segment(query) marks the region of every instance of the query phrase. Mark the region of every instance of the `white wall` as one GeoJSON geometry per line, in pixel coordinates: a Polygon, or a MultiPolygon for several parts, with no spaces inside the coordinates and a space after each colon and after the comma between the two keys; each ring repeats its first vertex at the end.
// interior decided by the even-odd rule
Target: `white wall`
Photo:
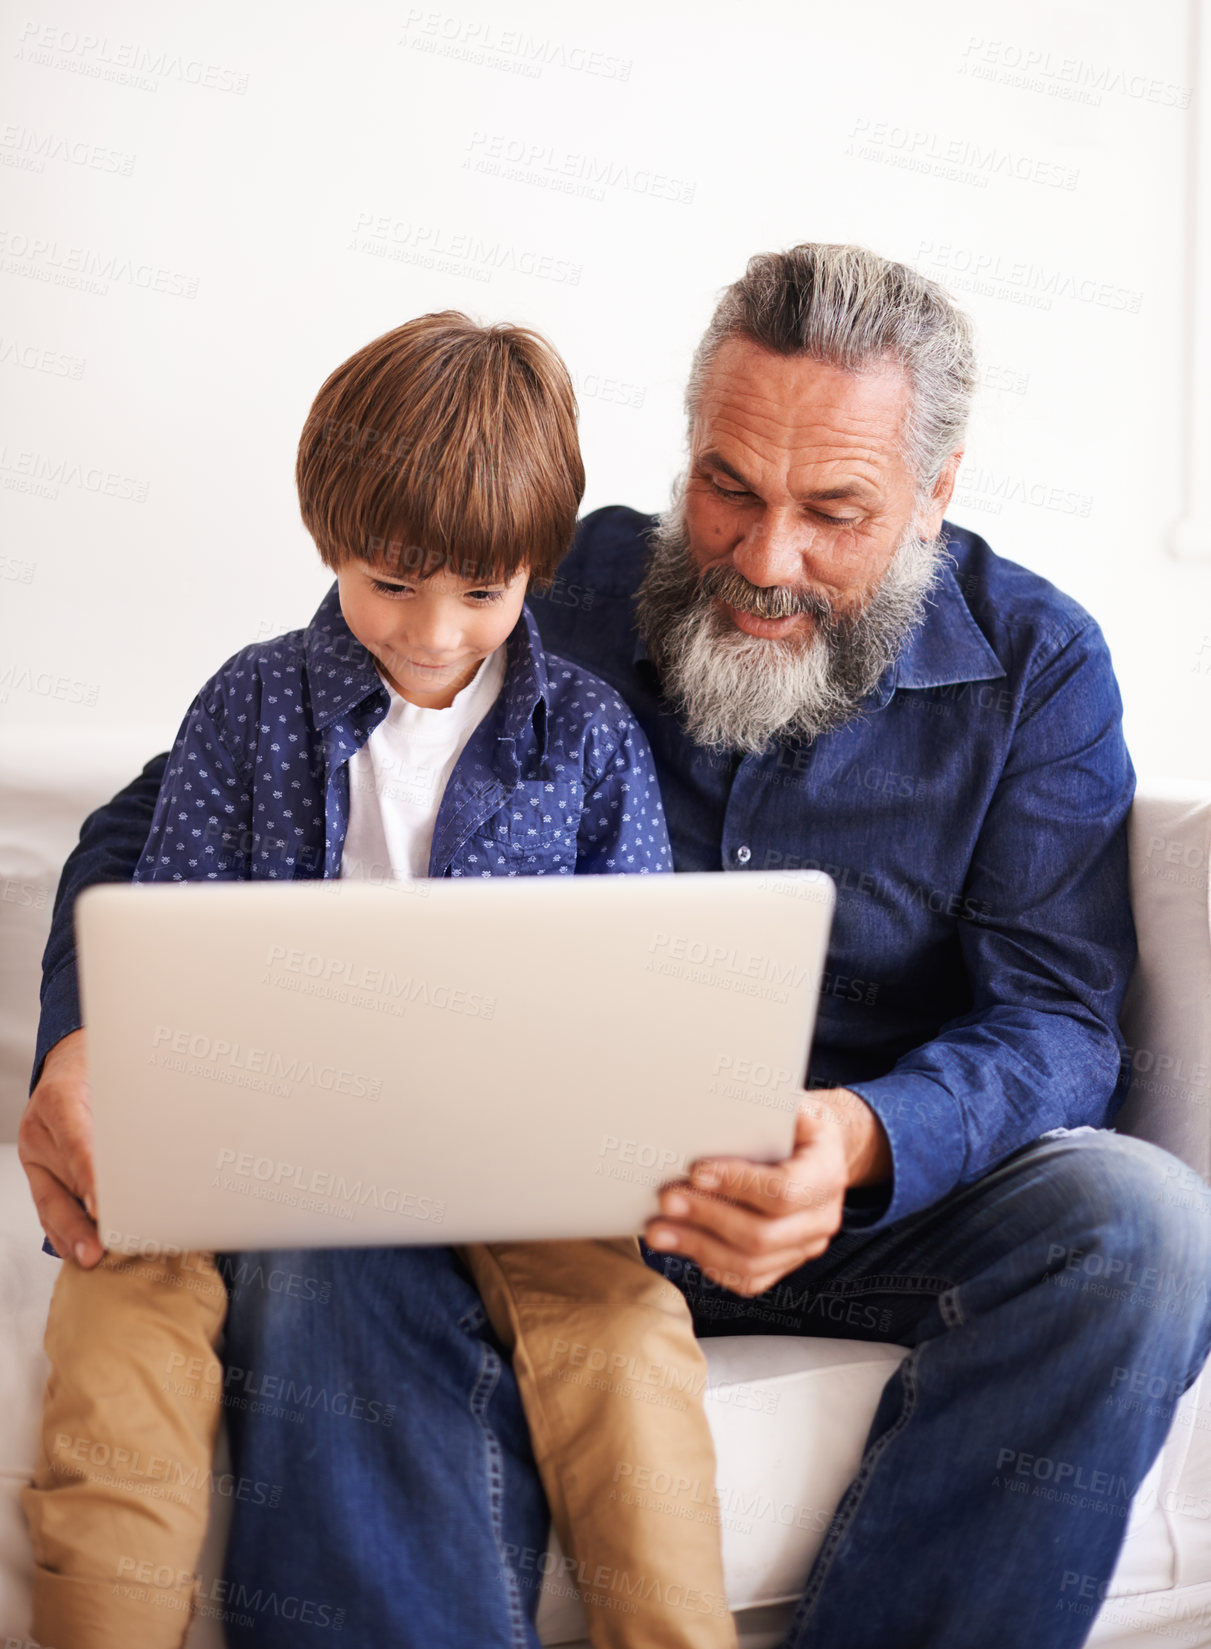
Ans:
{"type": "Polygon", "coordinates": [[[300,423],[319,382],[352,349],[411,315],[446,306],[540,326],[563,351],[580,383],[589,504],[662,505],[681,453],[680,385],[716,292],[754,251],[810,238],[859,240],[939,275],[976,316],[987,374],[953,517],[1077,595],[1107,629],[1128,705],[1128,732],[1140,771],[1211,779],[1211,561],[1178,561],[1166,546],[1181,504],[1190,64],[1187,0],[926,0],[780,0],[743,9],[724,0],[629,0],[574,8],[544,0],[448,0],[448,10],[376,0],[168,8],[141,0],[14,11],[0,29],[5,100],[0,329],[0,504],[5,514],[0,712],[14,726],[72,725],[101,737],[146,725],[149,752],[166,745],[196,687],[238,645],[306,620],[329,581],[298,521],[291,472],[300,423]]]}

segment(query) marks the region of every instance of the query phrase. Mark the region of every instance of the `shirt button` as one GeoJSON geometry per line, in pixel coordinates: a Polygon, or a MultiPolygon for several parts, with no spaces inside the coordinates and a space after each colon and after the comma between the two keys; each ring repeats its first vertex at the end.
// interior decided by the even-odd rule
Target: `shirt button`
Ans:
{"type": "Polygon", "coordinates": [[[750,860],[752,855],[750,846],[742,844],[735,849],[735,859],[740,864],[747,864],[750,860]]]}

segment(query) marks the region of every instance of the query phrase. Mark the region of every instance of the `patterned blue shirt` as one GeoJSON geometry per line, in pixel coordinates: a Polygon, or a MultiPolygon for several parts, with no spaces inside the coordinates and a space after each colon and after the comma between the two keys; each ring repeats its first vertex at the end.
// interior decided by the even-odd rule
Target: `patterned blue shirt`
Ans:
{"type": "MultiPolygon", "coordinates": [[[[241,649],[205,684],[184,719],[168,762],[134,881],[336,877],[339,873],[349,814],[349,759],[387,714],[390,699],[373,660],[348,629],[334,584],[307,628],[241,649]]],[[[506,674],[501,692],[462,750],[442,798],[434,826],[429,876],[658,872],[673,868],[659,791],[648,743],[618,694],[580,667],[545,653],[533,618],[525,607],[506,645],[506,674]]]]}

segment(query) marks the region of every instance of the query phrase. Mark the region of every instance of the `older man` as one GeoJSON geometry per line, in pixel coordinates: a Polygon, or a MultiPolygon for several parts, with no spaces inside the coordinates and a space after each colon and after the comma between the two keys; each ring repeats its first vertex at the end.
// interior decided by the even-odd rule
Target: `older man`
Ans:
{"type": "MultiPolygon", "coordinates": [[[[1134,1493],[1208,1350],[1211,1216],[1164,1201],[1165,1154],[1104,1130],[1126,1088],[1125,1052],[1116,1019],[1135,950],[1127,896],[1125,821],[1134,788],[1110,657],[1094,620],[1054,587],[946,523],[975,374],[968,323],[932,282],[857,247],[811,245],[756,259],[724,297],[696,356],[689,386],[690,466],[672,509],[658,522],[621,508],[587,518],[553,590],[534,604],[546,643],[612,681],[637,712],[655,752],[679,871],[822,867],[837,881],[838,905],[813,1057],[792,1158],[770,1170],[734,1160],[698,1164],[689,1183],[664,1188],[648,1257],[687,1293],[700,1333],[788,1332],[885,1339],[911,1348],[882,1396],[859,1471],[829,1527],[787,1642],[841,1649],[1077,1646],[1089,1622],[1063,1608],[1064,1573],[1110,1577],[1134,1493]],[[1169,1395],[1122,1421],[1111,1395],[1123,1367],[1169,1395]],[[1071,1262],[1093,1251],[1126,1286],[1085,1293],[1071,1262]],[[1056,1462],[1052,1490],[1023,1494],[1016,1461],[1056,1462]]],[[[243,1476],[282,1485],[289,1512],[238,1504],[227,1566],[232,1583],[304,1594],[347,1610],[345,1641],[439,1646],[533,1645],[529,1614],[544,1520],[511,1379],[466,1279],[446,1250],[297,1255],[296,1267],[330,1285],[325,1313],[233,1280],[228,1362],[399,1402],[401,1423],[387,1435],[317,1416],[306,1432],[232,1410],[233,1447],[243,1476]]],[[[23,1155],[48,1235],[89,1264],[100,1250],[76,1197],[92,1193],[69,919],[71,899],[89,880],[128,877],[141,848],[163,758],[89,822],[64,874],[46,966],[37,1084],[22,1132],[23,1155]]],[[[265,1620],[227,1625],[231,1643],[297,1643],[297,1630],[265,1620]]]]}

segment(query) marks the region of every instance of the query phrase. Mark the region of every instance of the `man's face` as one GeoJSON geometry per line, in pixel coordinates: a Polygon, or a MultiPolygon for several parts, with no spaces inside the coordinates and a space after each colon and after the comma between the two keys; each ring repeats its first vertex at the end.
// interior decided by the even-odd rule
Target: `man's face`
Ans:
{"type": "Polygon", "coordinates": [[[896,366],[857,374],[807,359],[778,356],[745,341],[731,340],[719,349],[703,387],[692,436],[690,474],[654,533],[636,616],[668,700],[677,707],[692,738],[709,748],[756,753],[785,738],[811,741],[853,719],[921,620],[945,554],[939,534],[960,454],[954,453],[927,498],[899,450],[911,387],[896,366]]]}
{"type": "MultiPolygon", "coordinates": [[[[780,356],[735,338],[719,348],[703,390],[693,431],[684,509],[689,553],[700,575],[712,569],[737,572],[750,585],[824,597],[839,618],[853,617],[877,590],[913,519],[917,481],[899,450],[911,390],[904,373],[895,365],[860,375],[807,359],[780,356]]],[[[737,630],[769,640],[807,639],[818,621],[808,612],[770,620],[728,605],[724,593],[713,598],[719,611],[737,630]]],[[[930,539],[938,533],[954,475],[915,523],[919,537],[930,539]]]]}

